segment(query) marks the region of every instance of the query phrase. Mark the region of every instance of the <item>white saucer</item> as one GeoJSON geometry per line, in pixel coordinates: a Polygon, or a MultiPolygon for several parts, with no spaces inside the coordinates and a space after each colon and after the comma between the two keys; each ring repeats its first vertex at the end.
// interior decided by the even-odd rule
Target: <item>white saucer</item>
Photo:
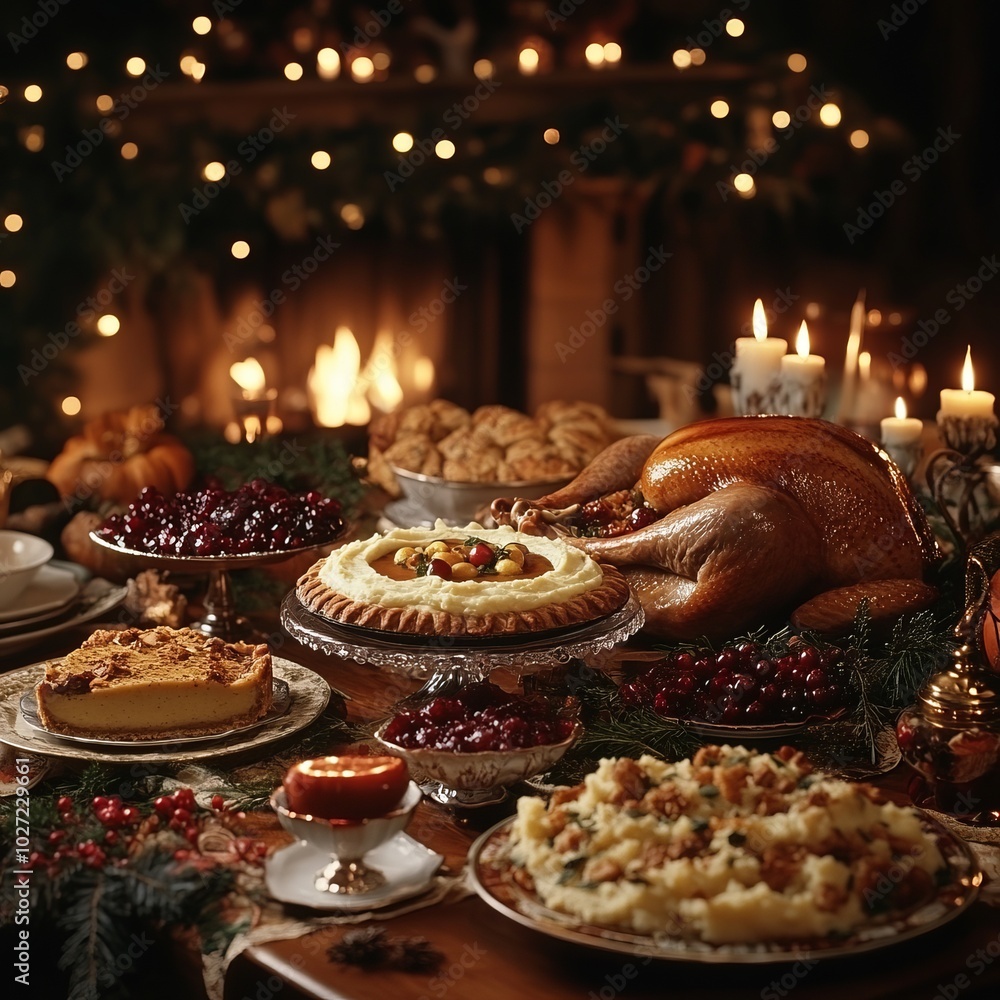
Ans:
{"type": "Polygon", "coordinates": [[[329,854],[301,841],[277,851],[266,863],[265,872],[266,886],[270,895],[279,901],[322,910],[363,911],[380,908],[417,895],[426,889],[443,861],[443,856],[432,851],[405,833],[400,833],[365,856],[365,864],[379,870],[386,878],[386,885],[369,893],[343,896],[317,890],[314,885],[315,875],[332,860],[329,854]]]}
{"type": "Polygon", "coordinates": [[[82,585],[81,575],[65,564],[51,561],[40,569],[33,580],[15,600],[0,609],[0,623],[29,624],[56,614],[68,605],[78,594],[82,585]]]}

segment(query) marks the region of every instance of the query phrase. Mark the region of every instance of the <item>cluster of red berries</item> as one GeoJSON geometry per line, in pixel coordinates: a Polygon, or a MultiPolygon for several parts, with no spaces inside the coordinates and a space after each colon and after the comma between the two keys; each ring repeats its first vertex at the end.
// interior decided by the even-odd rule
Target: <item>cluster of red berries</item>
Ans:
{"type": "Polygon", "coordinates": [[[736,648],[728,647],[718,652],[707,650],[674,653],[641,669],[620,687],[619,694],[625,708],[648,708],[665,717],[719,724],[750,725],[801,721],[809,717],[833,715],[846,705],[850,688],[850,670],[844,652],[835,648],[822,650],[804,643],[795,644],[785,653],[774,657],[756,643],[745,643],[736,648]]]}
{"type": "MultiPolygon", "coordinates": [[[[98,869],[109,863],[120,865],[126,864],[130,846],[138,839],[167,827],[190,844],[195,846],[200,831],[198,806],[191,788],[180,788],[171,794],[157,797],[152,814],[145,814],[138,806],[126,805],[119,795],[93,797],[87,809],[79,810],[74,799],[66,794],[56,800],[56,808],[63,826],[50,831],[43,846],[30,854],[29,865],[33,870],[59,869],[63,864],[77,863],[98,869]]],[[[241,856],[250,857],[261,856],[267,848],[247,838],[238,838],[236,846],[241,856]],[[238,840],[246,840],[242,848],[238,840]]],[[[228,814],[224,798],[218,794],[212,797],[211,805],[214,815],[228,814]]],[[[193,852],[191,848],[178,848],[173,855],[178,862],[188,859],[193,852]]]]}
{"type": "Polygon", "coordinates": [[[145,552],[209,557],[293,549],[329,542],[344,530],[340,503],[315,491],[296,494],[263,479],[255,479],[231,493],[213,485],[193,493],[179,493],[167,498],[151,487],[145,487],[124,513],[112,515],[96,530],[100,538],[117,546],[145,552]]]}
{"type": "Polygon", "coordinates": [[[552,701],[540,696],[521,696],[509,694],[490,682],[480,682],[462,689],[452,697],[440,696],[418,709],[406,709],[396,715],[383,732],[385,741],[407,749],[434,749],[461,752],[508,751],[563,742],[571,736],[574,725],[573,720],[562,716],[552,701]]]}

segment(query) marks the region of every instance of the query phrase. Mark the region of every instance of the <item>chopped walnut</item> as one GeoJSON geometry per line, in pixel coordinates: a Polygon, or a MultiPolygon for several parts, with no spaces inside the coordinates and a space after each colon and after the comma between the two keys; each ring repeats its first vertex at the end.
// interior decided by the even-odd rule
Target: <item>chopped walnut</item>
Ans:
{"type": "Polygon", "coordinates": [[[561,832],[567,826],[568,815],[564,809],[555,809],[548,812],[547,820],[550,833],[553,836],[561,832]]]}
{"type": "Polygon", "coordinates": [[[847,902],[848,894],[844,889],[824,882],[817,890],[814,896],[816,906],[820,911],[832,912],[838,910],[847,902]]]}
{"type": "Polygon", "coordinates": [[[806,801],[811,806],[826,806],[830,800],[828,792],[822,789],[814,789],[810,791],[806,801]]]}
{"type": "Polygon", "coordinates": [[[672,819],[679,817],[689,807],[689,801],[674,785],[670,784],[655,787],[646,792],[641,801],[641,807],[648,812],[672,819]]]}
{"type": "Polygon", "coordinates": [[[697,768],[706,766],[713,767],[719,763],[721,758],[721,748],[714,745],[707,745],[702,747],[697,751],[692,759],[692,765],[697,768]]]}
{"type": "Polygon", "coordinates": [[[535,892],[535,887],[534,880],[530,873],[522,868],[514,868],[511,874],[511,877],[515,883],[527,892],[535,892]]]}
{"type": "Polygon", "coordinates": [[[647,777],[635,761],[629,758],[619,758],[614,765],[613,776],[621,791],[611,798],[618,805],[630,800],[636,801],[642,799],[647,789],[648,783],[647,777]]]}
{"type": "Polygon", "coordinates": [[[746,786],[751,771],[742,763],[730,767],[716,766],[713,782],[720,790],[725,799],[732,803],[739,803],[742,798],[741,792],[746,786]]]}
{"type": "Polygon", "coordinates": [[[597,883],[617,880],[622,876],[623,872],[622,866],[616,861],[605,857],[598,857],[590,860],[584,868],[583,875],[584,881],[597,883]]]}
{"type": "Polygon", "coordinates": [[[781,760],[798,768],[802,775],[812,772],[813,766],[802,752],[788,745],[785,745],[772,755],[781,760]]]}
{"type": "Polygon", "coordinates": [[[561,853],[565,853],[579,850],[585,838],[585,834],[581,827],[573,825],[564,829],[554,838],[553,845],[554,849],[561,853]]]}
{"type": "Polygon", "coordinates": [[[761,878],[773,891],[782,892],[792,883],[799,871],[806,852],[804,848],[798,845],[773,845],[765,848],[761,860],[761,878]]]}
{"type": "Polygon", "coordinates": [[[586,787],[583,782],[571,787],[559,787],[554,790],[550,798],[550,809],[571,801],[578,799],[586,787]]]}

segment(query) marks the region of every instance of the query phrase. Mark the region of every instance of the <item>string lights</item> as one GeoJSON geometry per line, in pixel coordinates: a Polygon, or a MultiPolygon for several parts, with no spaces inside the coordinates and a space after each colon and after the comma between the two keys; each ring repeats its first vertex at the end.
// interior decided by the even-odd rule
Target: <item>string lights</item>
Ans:
{"type": "MultiPolygon", "coordinates": [[[[388,78],[394,64],[384,38],[369,38],[364,54],[356,49],[348,60],[332,44],[322,44],[323,34],[311,28],[299,27],[291,34],[291,49],[302,54],[280,66],[284,79],[293,83],[303,80],[308,59],[314,59],[316,78],[329,82],[341,80],[346,68],[347,84],[366,84],[388,78]]],[[[180,53],[179,66],[182,74],[196,84],[204,79],[212,43],[224,50],[235,51],[248,40],[231,18],[216,23],[202,14],[190,21],[191,32],[207,41],[196,43],[207,48],[180,53]]],[[[544,36],[526,37],[512,53],[517,74],[528,78],[551,72],[556,58],[551,43],[544,36]]],[[[581,49],[586,69],[601,70],[623,64],[623,48],[617,40],[593,36],[581,49]]],[[[704,47],[679,47],[671,52],[670,61],[678,71],[694,71],[708,59],[704,47]]],[[[472,62],[471,71],[476,80],[489,81],[509,63],[495,50],[490,58],[481,57],[472,62]]],[[[41,124],[20,126],[17,137],[28,152],[38,152],[45,146],[45,128],[41,124]]],[[[719,96],[700,104],[700,112],[720,121],[729,118],[736,111],[730,99],[719,96]]],[[[423,151],[426,156],[432,148],[437,161],[449,161],[459,154],[452,137],[436,135],[423,151]]],[[[824,128],[835,129],[844,124],[842,106],[830,100],[819,109],[817,119],[824,128]]],[[[430,61],[408,64],[407,71],[417,83],[429,84],[439,77],[439,67],[430,61]]],[[[740,197],[750,199],[758,193],[758,184],[750,173],[736,173],[729,182],[740,197]]],[[[365,225],[365,214],[360,205],[346,202],[339,210],[340,220],[351,230],[365,225]]],[[[494,187],[510,182],[509,168],[486,164],[479,173],[484,183],[494,187]]],[[[313,170],[326,171],[335,163],[332,151],[316,148],[304,154],[313,170]]],[[[405,155],[415,148],[416,140],[412,132],[400,129],[391,134],[392,151],[405,155]]],[[[213,159],[199,170],[203,181],[217,184],[228,175],[225,163],[213,159]]],[[[856,151],[867,149],[872,139],[867,129],[857,127],[843,132],[846,142],[856,151]]],[[[738,16],[724,21],[724,38],[739,39],[746,35],[749,25],[738,16]]],[[[786,130],[793,122],[792,113],[780,107],[766,112],[775,130],[786,130]]],[[[123,62],[126,76],[139,78],[148,70],[145,58],[133,54],[123,62]]],[[[76,72],[91,64],[87,53],[78,49],[65,55],[66,69],[76,72]]],[[[784,58],[789,72],[803,74],[810,64],[804,54],[792,51],[784,58]]],[[[20,91],[25,102],[38,105],[46,96],[40,83],[29,83],[20,91]]],[[[541,129],[542,141],[549,146],[559,146],[564,134],[555,123],[541,129]]],[[[118,318],[107,314],[98,321],[98,332],[105,337],[118,333],[118,318]]],[[[109,93],[100,93],[93,104],[100,115],[108,115],[117,105],[109,93]]],[[[465,157],[479,156],[486,145],[477,134],[463,144],[465,157]]],[[[140,148],[130,140],[117,147],[122,160],[138,160],[140,148]]],[[[249,241],[237,240],[228,248],[235,259],[245,259],[250,253],[249,241]]],[[[19,231],[23,223],[20,214],[8,213],[3,224],[8,234],[19,231]]],[[[11,288],[17,279],[9,267],[0,274],[0,287],[11,288]]],[[[0,84],[0,104],[8,98],[9,88],[0,84]]],[[[266,163],[260,168],[278,169],[266,163]]],[[[108,127],[107,135],[118,134],[108,127]]]]}

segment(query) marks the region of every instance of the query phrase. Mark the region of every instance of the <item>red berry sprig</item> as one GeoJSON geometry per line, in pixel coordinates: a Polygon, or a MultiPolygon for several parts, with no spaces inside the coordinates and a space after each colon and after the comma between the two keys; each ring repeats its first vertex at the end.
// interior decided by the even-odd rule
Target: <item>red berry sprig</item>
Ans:
{"type": "MultiPolygon", "coordinates": [[[[155,798],[151,813],[133,805],[125,805],[119,795],[96,795],[85,808],[68,795],[57,797],[56,806],[62,826],[49,831],[40,847],[29,855],[29,866],[36,870],[57,871],[67,866],[81,865],[98,869],[109,863],[124,865],[135,844],[149,835],[168,830],[187,844],[174,850],[173,858],[181,863],[198,854],[197,842],[205,819],[213,815],[224,821],[245,819],[244,812],[230,812],[222,795],[217,794],[212,797],[210,810],[199,808],[192,789],[186,787],[155,798]]],[[[244,837],[235,840],[238,857],[253,861],[261,859],[266,853],[265,845],[244,837]]]]}

